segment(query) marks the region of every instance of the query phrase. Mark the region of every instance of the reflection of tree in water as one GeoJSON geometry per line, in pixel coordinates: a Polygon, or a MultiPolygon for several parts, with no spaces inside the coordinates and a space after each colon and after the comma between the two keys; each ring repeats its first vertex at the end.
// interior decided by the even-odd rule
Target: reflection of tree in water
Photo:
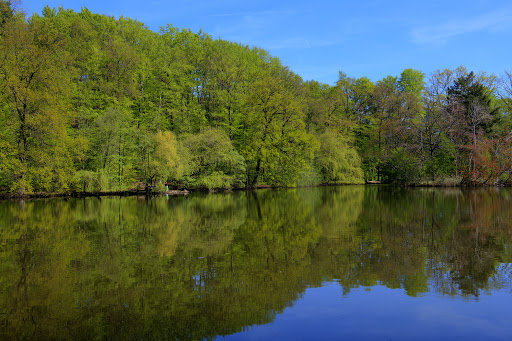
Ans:
{"type": "Polygon", "coordinates": [[[458,211],[453,213],[457,216],[457,227],[453,228],[451,233],[444,236],[442,248],[433,258],[443,265],[434,278],[433,286],[443,293],[458,295],[468,295],[479,296],[483,292],[510,286],[510,271],[506,271],[507,267],[500,264],[511,262],[509,251],[512,234],[510,210],[510,199],[506,190],[497,191],[493,190],[473,190],[456,197],[458,211]]]}
{"type": "Polygon", "coordinates": [[[88,339],[106,338],[175,339],[199,339],[234,333],[255,324],[267,323],[303,294],[307,287],[321,285],[324,280],[337,280],[347,295],[353,287],[381,284],[393,288],[402,288],[410,295],[417,295],[430,289],[453,295],[477,295],[497,288],[510,287],[510,248],[511,228],[509,192],[412,189],[358,186],[247,192],[174,198],[125,198],[37,201],[27,202],[23,207],[11,202],[0,203],[0,278],[2,287],[0,309],[0,338],[54,339],[59,338],[88,339]]]}
{"type": "Polygon", "coordinates": [[[417,270],[424,266],[426,256],[424,251],[421,247],[421,235],[416,235],[414,220],[418,218],[418,212],[412,211],[401,205],[410,203],[409,201],[397,202],[396,198],[400,193],[394,193],[387,188],[370,187],[362,190],[362,209],[358,219],[352,223],[351,227],[343,237],[336,240],[330,240],[332,250],[339,250],[334,261],[337,269],[330,274],[342,285],[345,294],[349,293],[350,289],[359,286],[370,286],[382,284],[392,288],[404,288],[409,294],[413,295],[426,289],[425,273],[417,270]]]}
{"type": "Polygon", "coordinates": [[[215,259],[215,267],[201,273],[203,279],[201,292],[206,301],[212,325],[216,321],[227,321],[226,325],[219,330],[219,334],[227,334],[242,330],[246,325],[268,323],[303,292],[307,286],[307,282],[303,280],[303,271],[309,264],[308,251],[316,242],[321,232],[311,217],[311,212],[294,191],[259,191],[247,193],[247,219],[237,232],[231,248],[224,256],[215,259]]]}
{"type": "Polygon", "coordinates": [[[69,317],[74,315],[74,308],[77,301],[76,293],[68,291],[78,279],[78,273],[66,271],[68,267],[80,267],[76,260],[88,253],[88,244],[82,232],[67,228],[75,223],[69,204],[62,201],[39,201],[37,205],[33,202],[4,202],[0,203],[0,279],[0,319],[1,323],[0,339],[56,339],[61,337],[61,331],[49,322],[49,317],[55,321],[68,321],[67,328],[77,327],[79,322],[69,317]]]}
{"type": "Polygon", "coordinates": [[[481,292],[497,288],[493,283],[507,283],[510,287],[510,281],[497,278],[510,275],[497,270],[500,262],[509,262],[510,258],[503,255],[510,242],[511,229],[508,209],[510,201],[491,191],[474,191],[463,193],[456,189],[450,190],[423,189],[417,190],[393,188],[368,188],[365,199],[357,233],[368,242],[359,244],[359,251],[354,254],[356,266],[347,271],[348,278],[341,281],[345,289],[359,285],[373,285],[378,282],[392,288],[403,288],[410,295],[428,291],[430,287],[444,294],[478,296],[481,292]]]}
{"type": "Polygon", "coordinates": [[[310,209],[294,191],[276,192],[263,191],[255,193],[238,193],[202,197],[172,198],[166,204],[163,197],[148,201],[134,198],[70,201],[53,201],[58,207],[50,207],[40,202],[30,202],[20,212],[3,215],[5,225],[19,222],[10,229],[2,229],[2,240],[8,241],[2,248],[2,280],[5,288],[2,293],[2,337],[93,339],[97,338],[196,339],[239,331],[249,325],[269,322],[304,291],[307,285],[300,270],[308,265],[308,249],[314,246],[321,232],[311,217],[310,209]],[[18,282],[28,283],[23,291],[28,298],[23,301],[18,282]],[[20,253],[31,257],[18,258],[20,253]]]}

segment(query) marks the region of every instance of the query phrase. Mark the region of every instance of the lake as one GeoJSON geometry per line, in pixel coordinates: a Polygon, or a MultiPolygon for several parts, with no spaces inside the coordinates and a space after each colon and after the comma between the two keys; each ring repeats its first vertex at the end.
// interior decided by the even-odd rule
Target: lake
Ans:
{"type": "Polygon", "coordinates": [[[0,339],[147,340],[199,340],[204,339],[237,340],[333,339],[362,340],[445,340],[462,339],[511,340],[512,332],[509,313],[512,306],[512,192],[508,189],[474,189],[398,188],[382,186],[347,186],[189,195],[178,197],[114,197],[0,202],[0,339]]]}

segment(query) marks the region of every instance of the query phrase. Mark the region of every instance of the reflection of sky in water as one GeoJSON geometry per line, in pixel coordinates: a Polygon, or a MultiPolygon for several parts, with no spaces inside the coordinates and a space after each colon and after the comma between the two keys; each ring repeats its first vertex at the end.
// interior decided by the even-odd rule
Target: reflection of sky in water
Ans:
{"type": "Polygon", "coordinates": [[[270,324],[250,327],[247,331],[228,336],[226,340],[319,340],[469,340],[512,340],[512,327],[507,307],[512,306],[512,297],[509,289],[496,291],[489,295],[481,295],[478,299],[458,297],[426,293],[419,297],[407,296],[403,289],[391,289],[381,286],[353,289],[344,298],[341,287],[336,282],[327,282],[321,287],[307,289],[303,296],[292,307],[288,308],[270,324]]]}

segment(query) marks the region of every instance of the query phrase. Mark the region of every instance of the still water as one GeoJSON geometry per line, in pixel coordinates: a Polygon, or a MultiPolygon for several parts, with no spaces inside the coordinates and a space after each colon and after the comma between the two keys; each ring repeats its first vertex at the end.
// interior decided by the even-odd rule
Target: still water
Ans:
{"type": "Polygon", "coordinates": [[[212,339],[229,340],[344,339],[395,340],[512,339],[510,312],[512,305],[512,193],[509,189],[404,189],[374,186],[349,186],[284,190],[268,190],[146,199],[137,197],[35,200],[22,202],[0,201],[0,339],[147,340],[189,340],[212,339]]]}

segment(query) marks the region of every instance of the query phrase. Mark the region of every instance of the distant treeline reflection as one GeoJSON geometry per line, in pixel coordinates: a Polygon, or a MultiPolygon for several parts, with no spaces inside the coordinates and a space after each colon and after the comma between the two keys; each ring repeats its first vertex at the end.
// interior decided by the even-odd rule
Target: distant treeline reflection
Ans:
{"type": "Polygon", "coordinates": [[[300,297],[308,287],[319,286],[326,281],[337,281],[347,296],[352,288],[379,285],[403,289],[411,297],[432,291],[448,295],[474,297],[511,286],[511,193],[508,189],[450,190],[351,186],[285,190],[268,190],[182,197],[82,199],[0,202],[0,288],[1,339],[200,339],[235,333],[251,325],[268,323],[300,297]]]}

